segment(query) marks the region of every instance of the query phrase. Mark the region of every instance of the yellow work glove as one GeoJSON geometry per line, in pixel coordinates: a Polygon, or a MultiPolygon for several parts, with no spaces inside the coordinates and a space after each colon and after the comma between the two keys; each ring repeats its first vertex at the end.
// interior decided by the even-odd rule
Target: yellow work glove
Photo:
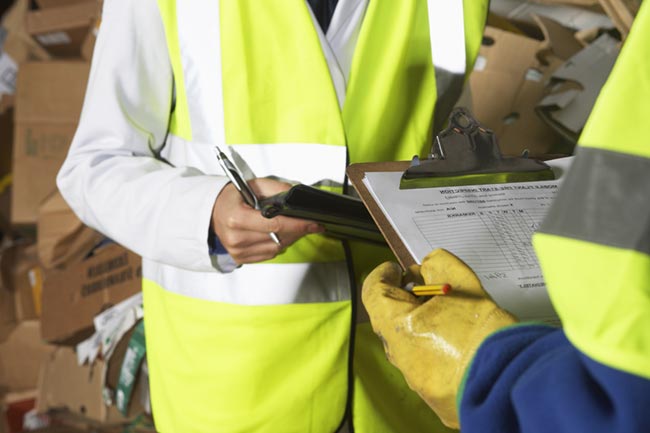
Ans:
{"type": "Polygon", "coordinates": [[[403,275],[400,265],[388,261],[374,269],[365,280],[362,289],[362,301],[369,314],[373,330],[382,340],[388,358],[403,374],[409,386],[422,397],[448,427],[459,428],[456,400],[457,392],[464,373],[479,345],[489,334],[516,321],[514,316],[498,307],[482,287],[478,277],[464,262],[446,250],[438,249],[430,253],[423,261],[421,266],[409,270],[417,278],[419,273],[425,284],[451,284],[452,290],[447,294],[429,298],[417,297],[402,289],[403,275]]]}

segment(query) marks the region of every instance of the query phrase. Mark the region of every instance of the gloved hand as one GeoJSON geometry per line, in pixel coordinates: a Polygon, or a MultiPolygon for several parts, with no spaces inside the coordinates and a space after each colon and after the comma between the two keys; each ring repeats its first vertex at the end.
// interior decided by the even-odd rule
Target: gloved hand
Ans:
{"type": "Polygon", "coordinates": [[[365,280],[362,289],[362,300],[369,314],[373,330],[382,339],[388,359],[403,373],[409,386],[422,397],[448,427],[459,428],[456,400],[457,392],[464,373],[479,345],[489,334],[516,321],[514,316],[498,307],[482,287],[478,277],[464,262],[446,250],[438,249],[430,253],[423,261],[421,266],[411,269],[411,278],[418,278],[418,272],[425,284],[449,284],[453,287],[449,294],[425,298],[419,298],[402,289],[403,280],[401,267],[396,263],[386,262],[374,269],[365,280]]]}

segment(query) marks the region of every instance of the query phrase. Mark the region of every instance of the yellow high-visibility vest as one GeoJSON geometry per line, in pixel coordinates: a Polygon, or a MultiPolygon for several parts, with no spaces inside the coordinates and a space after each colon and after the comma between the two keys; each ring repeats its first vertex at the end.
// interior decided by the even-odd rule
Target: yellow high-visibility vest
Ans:
{"type": "MultiPolygon", "coordinates": [[[[477,54],[487,11],[487,1],[391,0],[347,2],[349,18],[359,24],[345,29],[354,32],[350,57],[336,59],[322,47],[321,37],[305,0],[261,1],[248,0],[209,2],[158,0],[174,76],[176,100],[165,157],[176,166],[193,166],[213,157],[211,143],[227,144],[259,176],[273,175],[342,192],[347,162],[411,159],[412,155],[424,155],[430,146],[435,108],[457,98],[463,80],[477,54]],[[441,21],[449,10],[455,14],[447,23],[461,38],[460,49],[445,50],[458,44],[430,30],[429,20],[441,21]],[[336,62],[350,61],[349,70],[334,74],[336,62]],[[431,40],[441,48],[432,50],[431,40]]],[[[400,373],[387,362],[381,345],[366,323],[357,328],[354,312],[355,283],[384,258],[391,258],[389,249],[356,244],[348,246],[320,235],[309,235],[270,262],[242,267],[229,274],[216,275],[184,271],[150,262],[144,272],[145,328],[153,410],[157,429],[163,433],[220,432],[334,432],[349,413],[357,433],[446,431],[433,412],[408,388],[400,373]],[[193,298],[193,289],[203,290],[212,283],[216,300],[193,298]]]]}
{"type": "Polygon", "coordinates": [[[574,162],[543,225],[533,240],[553,303],[557,310],[568,338],[580,350],[593,359],[607,366],[650,379],[650,193],[650,103],[650,57],[646,55],[650,34],[650,5],[645,2],[641,7],[610,76],[600,94],[579,141],[574,162]]]}

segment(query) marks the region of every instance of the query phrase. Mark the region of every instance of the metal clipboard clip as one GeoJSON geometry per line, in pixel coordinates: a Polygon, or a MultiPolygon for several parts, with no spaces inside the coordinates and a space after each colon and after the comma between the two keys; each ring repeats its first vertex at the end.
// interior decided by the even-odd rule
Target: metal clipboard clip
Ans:
{"type": "Polygon", "coordinates": [[[497,141],[493,132],[480,124],[467,109],[459,107],[453,110],[449,117],[449,126],[434,138],[432,147],[428,159],[420,160],[417,156],[412,159],[410,167],[403,173],[400,182],[400,189],[428,188],[433,187],[487,184],[551,180],[555,177],[550,167],[541,161],[520,157],[502,156],[497,141]]]}

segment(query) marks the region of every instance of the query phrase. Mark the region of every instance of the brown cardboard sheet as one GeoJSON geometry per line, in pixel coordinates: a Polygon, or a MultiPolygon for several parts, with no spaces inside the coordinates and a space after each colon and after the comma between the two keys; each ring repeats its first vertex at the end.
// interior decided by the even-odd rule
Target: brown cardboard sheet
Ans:
{"type": "Polygon", "coordinates": [[[36,389],[42,364],[55,347],[42,342],[39,322],[35,320],[22,321],[14,330],[6,341],[0,345],[0,390],[13,392],[36,389]]]}
{"type": "Polygon", "coordinates": [[[78,122],[85,93],[89,67],[87,62],[53,61],[51,62],[29,62],[22,64],[18,74],[16,101],[15,126],[13,157],[13,189],[11,211],[12,224],[36,224],[38,208],[43,200],[55,191],[56,187],[55,181],[57,173],[66,155],[78,122]]]}
{"type": "Polygon", "coordinates": [[[116,304],[141,291],[141,257],[115,243],[104,247],[93,256],[81,262],[75,263],[63,269],[48,270],[44,273],[43,280],[42,310],[41,319],[43,338],[47,341],[70,345],[77,344],[94,333],[93,318],[107,308],[116,304]]]}
{"type": "Polygon", "coordinates": [[[85,1],[29,11],[26,17],[26,30],[49,53],[55,58],[63,58],[78,59],[82,57],[81,52],[82,46],[88,34],[93,29],[95,21],[99,13],[99,6],[97,1],[85,1]]]}
{"type": "Polygon", "coordinates": [[[494,132],[499,141],[500,149],[503,155],[518,156],[527,149],[529,156],[542,156],[546,154],[571,153],[562,137],[539,118],[534,108],[544,95],[544,83],[552,71],[560,62],[549,55],[549,61],[543,63],[537,55],[545,50],[548,54],[548,46],[545,42],[522,35],[487,26],[476,64],[469,78],[472,101],[472,112],[475,118],[494,132]]]}
{"type": "Polygon", "coordinates": [[[73,263],[80,261],[103,239],[103,235],[83,224],[69,207],[58,190],[57,190],[43,202],[38,211],[37,228],[37,240],[38,254],[41,264],[48,269],[56,267],[65,267],[73,263]]]}

